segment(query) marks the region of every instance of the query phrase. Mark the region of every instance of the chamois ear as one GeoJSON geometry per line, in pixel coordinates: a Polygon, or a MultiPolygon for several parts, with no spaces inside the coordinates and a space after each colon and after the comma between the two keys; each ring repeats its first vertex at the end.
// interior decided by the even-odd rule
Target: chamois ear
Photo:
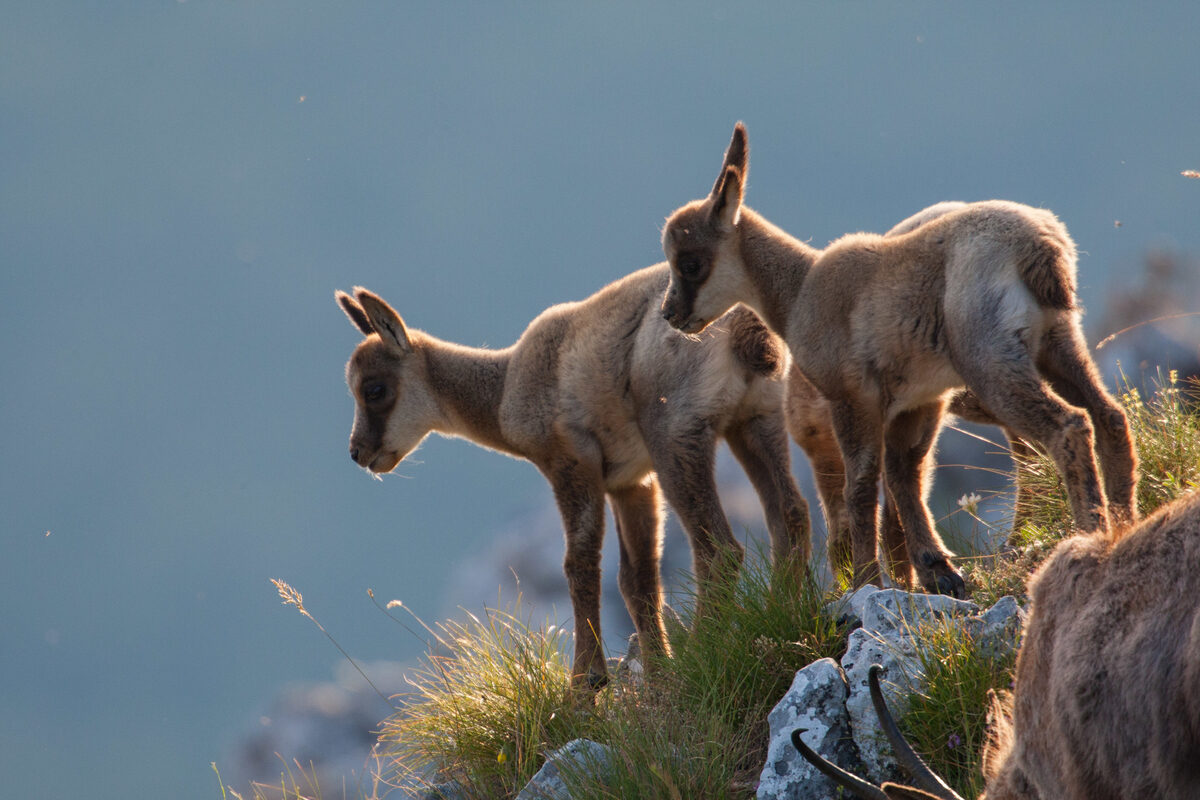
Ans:
{"type": "Polygon", "coordinates": [[[377,295],[361,287],[354,287],[355,296],[371,326],[373,332],[378,333],[384,343],[405,353],[413,351],[403,322],[399,315],[387,302],[377,295]]]}
{"type": "Polygon", "coordinates": [[[748,175],[748,139],[746,129],[743,123],[739,121],[735,126],[730,143],[726,151],[720,174],[712,190],[711,195],[715,200],[724,182],[727,171],[731,167],[738,170],[744,183],[748,175]]]}
{"type": "Polygon", "coordinates": [[[370,322],[362,308],[353,297],[342,291],[338,290],[334,294],[339,305],[355,327],[365,335],[369,335],[375,332],[370,322]]]}
{"type": "Polygon", "coordinates": [[[719,230],[726,233],[731,232],[738,222],[743,198],[743,178],[739,170],[733,167],[728,167],[712,199],[712,220],[719,230]]]}

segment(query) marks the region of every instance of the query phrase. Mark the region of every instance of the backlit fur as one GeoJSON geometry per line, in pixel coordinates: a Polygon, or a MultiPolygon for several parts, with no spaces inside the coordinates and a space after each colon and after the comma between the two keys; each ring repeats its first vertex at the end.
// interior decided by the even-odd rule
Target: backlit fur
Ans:
{"type": "Polygon", "coordinates": [[[926,502],[932,448],[952,393],[967,387],[1007,430],[1046,449],[1064,477],[1076,523],[1084,532],[1107,529],[1110,505],[1117,520],[1133,520],[1136,464],[1125,415],[1102,386],[1083,339],[1075,293],[1076,249],[1064,226],[1048,211],[1005,201],[971,203],[932,214],[899,235],[849,234],[820,251],[787,234],[742,203],[749,162],[745,129],[739,123],[710,196],[681,207],[669,217],[661,238],[673,274],[661,308],[666,319],[682,331],[699,331],[735,303],[746,303],[788,344],[795,366],[830,404],[833,426],[846,469],[845,496],[856,582],[878,582],[876,505],[880,472],[900,520],[910,560],[923,587],[961,596],[965,588],[934,528],[926,502]],[[1105,486],[1101,488],[1096,453],[1104,467],[1105,486]]]}
{"type": "Polygon", "coordinates": [[[532,462],[550,482],[563,519],[566,536],[565,570],[575,615],[574,685],[602,686],[607,674],[600,644],[600,556],[606,495],[613,508],[620,545],[619,585],[643,647],[650,654],[667,652],[659,571],[662,531],[662,495],[676,511],[692,543],[695,572],[701,583],[732,577],[742,554],[718,500],[713,469],[717,439],[724,437],[762,499],[776,566],[801,574],[810,551],[808,509],[792,478],[782,412],[785,348],[748,309],[734,309],[701,335],[686,337],[669,328],[657,310],[669,278],[666,264],[658,264],[617,281],[584,301],[554,306],[537,317],[514,345],[499,351],[461,347],[407,327],[383,299],[359,287],[353,296],[338,292],[338,303],[365,336],[349,360],[345,376],[357,404],[349,451],[357,463],[375,472],[392,470],[429,432],[466,438],[481,445],[532,462]]]}
{"type": "MultiPolygon", "coordinates": [[[[789,433],[806,454],[811,464],[827,527],[830,560],[836,567],[851,565],[849,520],[844,502],[845,468],[833,429],[832,411],[829,402],[808,380],[795,363],[788,371],[785,402],[785,419],[789,433]]],[[[1018,457],[1015,461],[1017,497],[1014,506],[1013,532],[1019,531],[1024,516],[1032,501],[1021,475],[1021,459],[1031,456],[1029,445],[1002,427],[996,418],[984,408],[970,391],[964,390],[955,394],[948,405],[948,413],[969,422],[1000,426],[1004,432],[1011,452],[1018,457]]],[[[912,587],[914,577],[902,526],[890,497],[885,492],[880,520],[882,553],[893,578],[905,587],[912,587]]],[[[943,202],[927,208],[894,226],[884,236],[895,236],[910,232],[926,222],[966,206],[963,202],[943,202]]]]}

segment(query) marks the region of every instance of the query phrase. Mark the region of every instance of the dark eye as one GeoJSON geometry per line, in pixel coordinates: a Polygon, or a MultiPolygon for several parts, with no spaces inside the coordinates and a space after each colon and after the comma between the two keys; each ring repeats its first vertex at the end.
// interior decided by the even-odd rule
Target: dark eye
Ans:
{"type": "Polygon", "coordinates": [[[364,399],[368,402],[377,402],[383,398],[386,392],[385,386],[381,383],[373,383],[364,387],[363,392],[364,399]]]}
{"type": "Polygon", "coordinates": [[[677,262],[677,269],[682,277],[691,279],[698,277],[702,268],[701,260],[693,256],[686,256],[681,258],[677,262]]]}

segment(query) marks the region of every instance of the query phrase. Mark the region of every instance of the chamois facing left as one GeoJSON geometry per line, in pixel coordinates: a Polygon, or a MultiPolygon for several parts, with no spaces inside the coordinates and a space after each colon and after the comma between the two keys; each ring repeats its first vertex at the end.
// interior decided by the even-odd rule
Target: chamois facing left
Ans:
{"type": "Polygon", "coordinates": [[[785,348],[748,309],[734,309],[703,335],[686,337],[669,328],[657,308],[668,281],[668,266],[661,264],[632,273],[583,301],[553,306],[534,319],[516,343],[502,350],[476,349],[450,343],[405,326],[399,314],[377,295],[358,287],[353,296],[337,292],[338,304],[364,336],[346,365],[346,380],[357,404],[349,451],[354,461],[374,473],[391,472],[430,432],[465,438],[485,447],[532,462],[551,484],[567,537],[564,568],[574,612],[575,644],[572,686],[597,689],[607,681],[600,626],[600,563],[606,495],[613,508],[619,542],[618,584],[644,650],[651,655],[670,653],[663,625],[660,562],[663,531],[662,496],[673,506],[690,540],[702,611],[705,585],[734,578],[743,554],[719,502],[714,474],[715,444],[723,437],[746,472],[763,505],[775,567],[801,575],[811,550],[808,508],[793,479],[782,413],[785,348]]]}
{"type": "Polygon", "coordinates": [[[951,394],[966,387],[1008,432],[1045,448],[1063,476],[1076,525],[1083,531],[1106,530],[1111,512],[1119,523],[1135,519],[1136,462],[1125,413],[1105,390],[1086,348],[1076,296],[1076,248],[1062,223],[1051,212],[1005,201],[977,202],[936,214],[900,235],[849,234],[819,251],[785,232],[742,203],[749,165],[746,130],[738,123],[711,194],[673,211],[663,228],[662,245],[671,266],[671,282],[662,302],[663,315],[678,329],[695,334],[740,301],[756,311],[770,329],[785,339],[796,368],[831,405],[833,428],[846,467],[845,495],[856,583],[879,582],[876,515],[880,470],[903,529],[910,562],[924,588],[961,596],[966,589],[934,527],[926,501],[932,450],[951,394]]]}

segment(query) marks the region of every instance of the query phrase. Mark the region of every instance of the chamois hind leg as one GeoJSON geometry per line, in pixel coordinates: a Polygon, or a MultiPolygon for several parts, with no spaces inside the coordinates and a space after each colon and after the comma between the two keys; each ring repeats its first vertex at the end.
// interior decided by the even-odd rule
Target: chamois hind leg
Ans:
{"type": "Polygon", "coordinates": [[[715,584],[732,585],[740,568],[744,553],[742,546],[735,538],[719,501],[714,474],[716,437],[712,425],[697,423],[688,428],[674,429],[668,425],[646,427],[653,463],[664,495],[678,516],[690,540],[693,553],[693,567],[698,586],[696,616],[703,616],[707,611],[706,593],[715,584]]]}
{"type": "Polygon", "coordinates": [[[1029,514],[1034,497],[1028,486],[1028,481],[1024,475],[1024,464],[1035,452],[1030,445],[1003,425],[997,417],[984,407],[975,394],[969,390],[957,393],[951,400],[948,412],[966,421],[980,424],[997,426],[1003,431],[1013,460],[1013,471],[1015,487],[1014,511],[1011,531],[1008,540],[1010,546],[1014,541],[1014,535],[1020,530],[1029,514]]]}
{"type": "Polygon", "coordinates": [[[1068,402],[1083,407],[1090,415],[1094,429],[1096,450],[1104,480],[1105,492],[1112,523],[1131,524],[1137,517],[1135,497],[1137,481],[1137,459],[1125,413],[1103,386],[1094,363],[1088,355],[1086,343],[1076,325],[1061,324],[1048,331],[1044,336],[1038,362],[1038,368],[1058,394],[1068,402]]]}
{"type": "Polygon", "coordinates": [[[965,585],[961,575],[949,564],[951,555],[936,532],[927,504],[928,482],[933,463],[933,445],[940,429],[944,403],[939,401],[903,412],[889,422],[885,435],[884,457],[886,482],[904,531],[909,559],[918,579],[925,590],[965,598],[965,585]]]}
{"type": "Polygon", "coordinates": [[[852,561],[848,518],[844,499],[845,471],[843,459],[833,429],[832,415],[829,403],[803,375],[794,364],[788,375],[785,406],[785,422],[791,437],[805,453],[810,463],[826,524],[826,548],[831,571],[836,576],[840,570],[851,569],[852,561]]]}
{"type": "Polygon", "coordinates": [[[604,488],[598,474],[575,461],[557,464],[546,470],[564,523],[566,542],[564,569],[574,612],[575,652],[571,682],[574,690],[597,690],[607,683],[607,670],[602,648],[600,613],[601,576],[600,571],[601,551],[604,529],[604,488]]]}
{"type": "Polygon", "coordinates": [[[853,585],[857,587],[867,584],[881,585],[881,577],[877,554],[877,515],[880,468],[880,455],[882,448],[882,426],[876,414],[855,404],[850,398],[841,398],[833,404],[832,422],[844,460],[846,476],[843,494],[849,522],[851,552],[853,568],[853,585]]]}
{"type": "Polygon", "coordinates": [[[620,558],[618,581],[622,595],[634,625],[642,651],[653,656],[669,654],[669,646],[663,625],[662,608],[663,600],[660,573],[662,534],[661,501],[657,482],[652,475],[647,482],[609,492],[618,534],[620,558]]]}
{"type": "Polygon", "coordinates": [[[774,568],[791,576],[794,587],[804,577],[811,552],[811,532],[808,506],[796,485],[790,466],[787,438],[780,415],[753,417],[727,430],[724,436],[731,450],[745,471],[761,500],[772,544],[772,561],[774,568]]]}
{"type": "Polygon", "coordinates": [[[1100,483],[1095,454],[1093,428],[1088,415],[1082,410],[1068,404],[1051,391],[1036,372],[1023,344],[1016,340],[1003,349],[1003,331],[992,337],[981,336],[979,341],[988,341],[991,349],[979,348],[959,359],[956,365],[967,384],[1010,432],[1042,445],[1055,462],[1065,483],[1075,523],[1082,532],[1106,531],[1108,524],[1106,502],[1100,483]]]}
{"type": "Polygon", "coordinates": [[[882,554],[886,563],[886,568],[893,580],[906,590],[911,590],[913,585],[913,569],[904,528],[897,511],[895,501],[885,483],[885,488],[879,523],[882,554]]]}

